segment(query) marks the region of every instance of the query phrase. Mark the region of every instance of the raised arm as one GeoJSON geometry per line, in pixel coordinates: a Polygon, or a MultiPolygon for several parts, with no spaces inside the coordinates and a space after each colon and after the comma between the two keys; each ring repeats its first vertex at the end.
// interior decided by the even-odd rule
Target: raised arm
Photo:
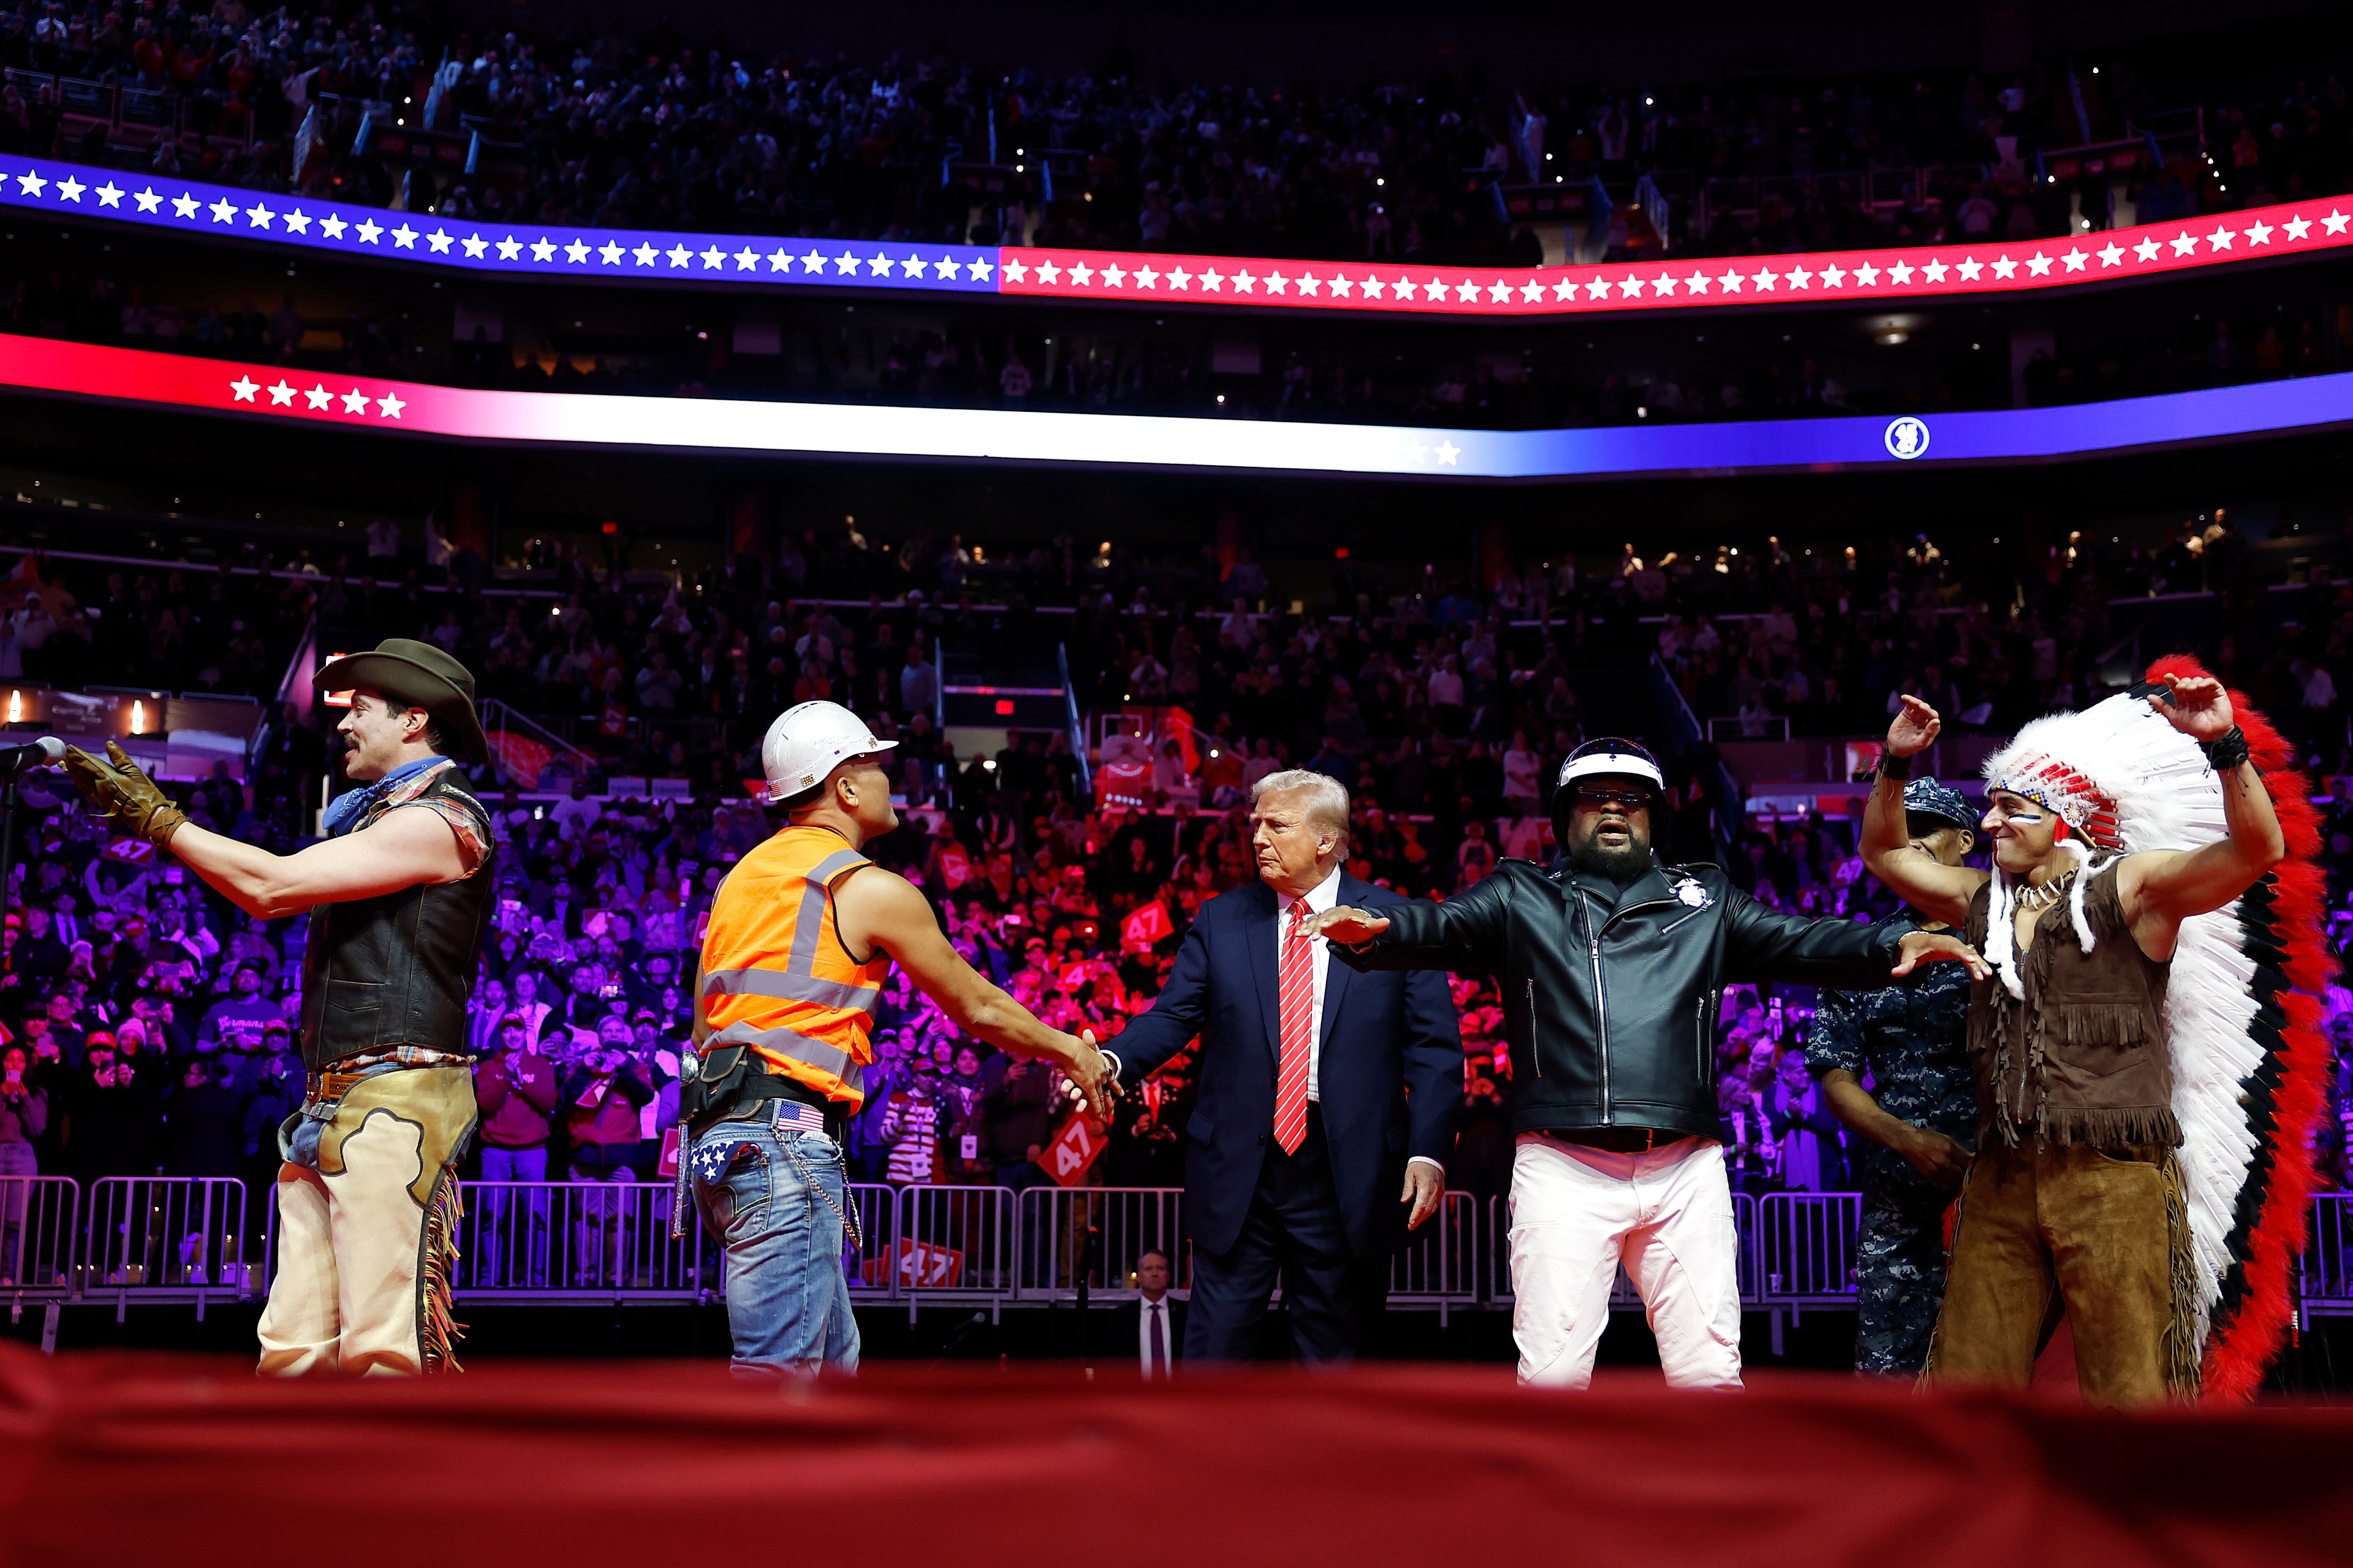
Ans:
{"type": "Polygon", "coordinates": [[[2119,865],[2117,891],[2138,943],[2154,957],[2168,956],[2180,921],[2223,907],[2285,858],[2285,839],[2261,773],[2246,757],[2243,737],[2239,735],[2226,689],[2216,679],[2168,677],[2171,696],[2153,695],[2148,700],[2168,721],[2226,763],[2221,777],[2227,837],[2190,851],[2149,851],[2130,856],[2119,865]]]}
{"type": "Polygon", "coordinates": [[[1049,1059],[1062,1067],[1082,1088],[1097,1114],[1108,1117],[1107,1067],[1089,1031],[1083,1037],[1051,1028],[964,961],[945,938],[929,904],[906,879],[879,868],[867,866],[838,883],[834,897],[837,929],[850,952],[875,947],[888,953],[955,1023],[968,1033],[1011,1054],[1049,1059]]]}
{"type": "MultiPolygon", "coordinates": [[[[1967,867],[1949,867],[1913,846],[1906,824],[1903,781],[1883,773],[1874,783],[1865,809],[1861,850],[1868,870],[1883,885],[1915,909],[1935,920],[1957,927],[1967,921],[1969,905],[1987,874],[1967,867]]],[[[1892,757],[1909,759],[1932,745],[1940,731],[1941,719],[1928,704],[1906,695],[1886,734],[1885,751],[1892,757]]]]}

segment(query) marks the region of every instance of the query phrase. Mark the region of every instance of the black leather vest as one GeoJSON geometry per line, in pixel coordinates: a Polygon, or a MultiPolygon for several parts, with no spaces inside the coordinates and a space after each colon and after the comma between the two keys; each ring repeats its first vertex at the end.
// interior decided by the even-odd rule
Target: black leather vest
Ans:
{"type": "MultiPolygon", "coordinates": [[[[415,886],[371,899],[316,905],[311,911],[302,976],[302,1053],[307,1068],[317,1070],[355,1055],[411,1044],[458,1055],[467,1050],[467,1007],[477,976],[480,949],[494,908],[496,887],[488,858],[492,837],[487,816],[455,766],[443,770],[416,798],[445,801],[470,815],[485,849],[484,862],[472,875],[454,883],[415,886]]],[[[385,808],[373,808],[363,828],[385,808]]]]}

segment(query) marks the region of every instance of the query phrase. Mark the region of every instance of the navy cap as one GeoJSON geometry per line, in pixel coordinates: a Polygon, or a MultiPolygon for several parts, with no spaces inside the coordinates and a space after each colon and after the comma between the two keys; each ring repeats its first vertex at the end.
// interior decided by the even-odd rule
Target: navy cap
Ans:
{"type": "Polygon", "coordinates": [[[1980,816],[1958,793],[1931,777],[1923,776],[1907,782],[1905,790],[1905,809],[1907,815],[1919,814],[1975,831],[1979,826],[1980,816]]]}

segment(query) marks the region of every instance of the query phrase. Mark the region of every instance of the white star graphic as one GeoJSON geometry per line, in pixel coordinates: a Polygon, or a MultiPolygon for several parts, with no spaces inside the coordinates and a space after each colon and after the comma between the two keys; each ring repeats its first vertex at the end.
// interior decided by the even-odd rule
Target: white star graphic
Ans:
{"type": "Polygon", "coordinates": [[[734,258],[740,271],[754,271],[757,269],[761,258],[746,245],[744,248],[737,253],[734,258]]]}
{"type": "Polygon", "coordinates": [[[1025,282],[1031,265],[1016,258],[1004,262],[1002,269],[1006,280],[1017,284],[1025,282]]]}
{"type": "Polygon", "coordinates": [[[490,246],[479,234],[469,234],[461,239],[460,246],[468,258],[480,259],[484,257],[490,246]]]}
{"type": "MultiPolygon", "coordinates": [[[[869,260],[870,271],[878,276],[889,276],[893,267],[902,264],[884,255],[879,254],[869,260]]],[[[920,275],[919,266],[914,272],[909,275],[920,275]]]]}
{"type": "Polygon", "coordinates": [[[1491,303],[1505,303],[1509,301],[1512,291],[1511,286],[1501,280],[1488,286],[1487,290],[1491,303]]]}
{"type": "Polygon", "coordinates": [[[726,254],[713,244],[701,254],[701,258],[706,270],[715,270],[723,268],[724,263],[728,258],[726,254]]]}
{"type": "Polygon", "coordinates": [[[1875,286],[1881,270],[1876,265],[1867,261],[1855,268],[1853,274],[1860,286],[1868,287],[1875,286]]]}
{"type": "Polygon", "coordinates": [[[815,249],[800,258],[805,272],[821,273],[826,263],[826,258],[815,249]]]}
{"type": "Polygon", "coordinates": [[[1431,450],[1442,465],[1454,466],[1461,450],[1453,445],[1449,438],[1431,450]]]}
{"type": "Polygon", "coordinates": [[[2276,226],[2258,221],[2249,226],[2245,233],[2251,246],[2268,244],[2271,235],[2276,226]]]}
{"type": "Polygon", "coordinates": [[[1146,267],[1136,270],[1134,274],[1141,288],[1150,289],[1157,287],[1160,273],[1147,265],[1146,267]]]}
{"type": "Polygon", "coordinates": [[[1101,269],[1101,275],[1108,287],[1116,289],[1124,287],[1124,281],[1129,273],[1115,261],[1101,269]]]}
{"type": "Polygon", "coordinates": [[[2067,272],[2078,272],[2083,270],[2089,258],[2088,254],[2077,249],[2072,248],[2062,258],[2067,272]]]}
{"type": "Polygon", "coordinates": [[[183,219],[192,219],[200,205],[192,195],[185,193],[172,199],[176,216],[183,219]]]}
{"type": "Polygon", "coordinates": [[[136,194],[133,198],[138,206],[138,210],[143,214],[156,214],[163,199],[151,186],[136,194]]]}
{"type": "Polygon", "coordinates": [[[1260,279],[1242,268],[1232,277],[1237,291],[1243,293],[1253,292],[1260,279]]]}
{"type": "Polygon", "coordinates": [[[326,390],[322,384],[319,384],[302,394],[312,410],[324,410],[332,400],[332,395],[326,390]]]}
{"type": "Polygon", "coordinates": [[[2195,250],[2196,238],[2184,230],[2175,239],[2170,242],[2177,257],[2189,255],[2195,250]]]}
{"type": "Polygon", "coordinates": [[[1422,284],[1422,289],[1425,300],[1444,300],[1450,289],[1448,285],[1440,279],[1431,279],[1422,284]]]}
{"type": "Polygon", "coordinates": [[[37,197],[49,183],[36,171],[29,171],[16,177],[20,184],[20,194],[37,197]]]}
{"type": "Polygon", "coordinates": [[[1588,299],[1601,299],[1609,296],[1609,285],[1607,279],[1597,277],[1587,280],[1586,289],[1588,299]]]}
{"type": "Polygon", "coordinates": [[[1704,272],[1695,272],[1683,281],[1685,287],[1692,294],[1701,294],[1705,292],[1712,281],[1704,272]]]}
{"type": "Polygon", "coordinates": [[[629,253],[639,267],[651,267],[660,254],[649,243],[642,242],[629,253]]]}
{"type": "Polygon", "coordinates": [[[231,224],[237,211],[236,205],[222,197],[209,205],[208,210],[216,224],[231,224]]]}
{"type": "Polygon", "coordinates": [[[2212,249],[2218,251],[2231,248],[2236,237],[2236,232],[2225,227],[2219,227],[2207,237],[2212,249]]]}
{"type": "Polygon", "coordinates": [[[2031,276],[2040,277],[2047,275],[2052,264],[2053,259],[2038,251],[2028,259],[2027,266],[2031,276]]]}
{"type": "Polygon", "coordinates": [[[357,227],[356,232],[361,241],[365,244],[374,245],[383,231],[381,227],[371,220],[364,220],[357,227]]]}
{"type": "Polygon", "coordinates": [[[388,394],[375,400],[383,416],[397,420],[403,408],[407,405],[395,394],[388,394]]]}
{"type": "Polygon", "coordinates": [[[683,268],[691,258],[692,254],[681,243],[664,253],[670,265],[675,268],[683,268]]]}
{"type": "Polygon", "coordinates": [[[398,229],[391,231],[397,248],[412,250],[417,236],[417,232],[405,222],[398,229]]]}
{"type": "Polygon", "coordinates": [[[1779,279],[1778,275],[1769,268],[1761,268],[1758,272],[1752,276],[1751,281],[1759,292],[1773,292],[1779,279]]]}
{"type": "Polygon", "coordinates": [[[1212,268],[1199,275],[1202,286],[1207,291],[1222,292],[1225,276],[1212,268]]]}
{"type": "MultiPolygon", "coordinates": [[[[1384,289],[1392,287],[1375,276],[1368,276],[1361,285],[1367,299],[1380,299],[1384,289]]],[[[1335,281],[1335,289],[1339,285],[1335,281]]]]}
{"type": "Polygon", "coordinates": [[[285,229],[289,232],[300,235],[306,235],[311,220],[310,216],[298,208],[291,208],[282,215],[285,229]]]}
{"type": "Polygon", "coordinates": [[[1826,288],[1834,289],[1841,288],[1849,272],[1833,262],[1821,269],[1820,276],[1826,288]]]}
{"type": "MultiPolygon", "coordinates": [[[[618,244],[609,240],[596,251],[601,262],[607,266],[617,266],[625,253],[618,244]]],[[[777,254],[779,258],[783,258],[783,254],[780,250],[777,254]]],[[[783,264],[780,259],[779,268],[783,264]]]]}
{"type": "MultiPolygon", "coordinates": [[[[1465,302],[1476,302],[1480,289],[1477,285],[1465,281],[1453,286],[1453,289],[1459,300],[1465,302]]],[[[1641,285],[1639,280],[1628,279],[1638,291],[1641,285]]],[[[1439,297],[1443,298],[1445,290],[1442,287],[1439,292],[1439,297]]]]}
{"type": "MultiPolygon", "coordinates": [[[[1090,287],[1097,270],[1082,259],[1072,264],[1068,269],[1068,274],[1075,285],[1082,288],[1090,287]]],[[[1271,287],[1274,280],[1270,279],[1271,287]]]]}
{"type": "Polygon", "coordinates": [[[1975,282],[1984,268],[1984,264],[1975,258],[1971,257],[1966,258],[1955,268],[1965,280],[1975,282]]]}
{"type": "MultiPolygon", "coordinates": [[[[1188,290],[1193,277],[1180,266],[1166,273],[1170,287],[1180,291],[1188,290]]],[[[1020,281],[1013,270],[1021,264],[1015,262],[1006,264],[1004,268],[1010,281],[1020,281]]]]}
{"type": "Polygon", "coordinates": [[[262,205],[259,203],[247,210],[249,228],[269,229],[276,214],[262,205]]]}
{"type": "Polygon", "coordinates": [[[1038,263],[1034,269],[1039,282],[1050,287],[1059,284],[1062,270],[1050,257],[1038,263]]]}
{"type": "Polygon", "coordinates": [[[1629,298],[1638,296],[1643,288],[1643,280],[1638,278],[1627,277],[1618,280],[1620,298],[1629,298]]]}
{"type": "Polygon", "coordinates": [[[429,249],[433,254],[445,255],[449,252],[453,237],[444,229],[437,229],[434,233],[427,237],[429,249]]]}
{"type": "Polygon", "coordinates": [[[2342,234],[2347,230],[2348,216],[2338,211],[2333,210],[2322,222],[2326,234],[2332,236],[2342,234]]]}
{"type": "Polygon", "coordinates": [[[348,223],[338,216],[331,212],[321,223],[322,234],[328,238],[339,240],[349,226],[348,223]]]}
{"type": "Polygon", "coordinates": [[[981,258],[975,258],[966,264],[972,279],[978,281],[987,281],[996,265],[981,258]]]}
{"type": "Polygon", "coordinates": [[[2125,253],[2123,247],[2116,245],[2112,239],[2104,248],[2097,253],[2104,268],[2117,266],[2125,253]]]}
{"type": "Polygon", "coordinates": [[[229,384],[237,401],[252,402],[259,385],[248,377],[241,374],[238,379],[229,384]]]}
{"type": "Polygon", "coordinates": [[[297,390],[281,377],[280,382],[269,387],[273,405],[289,406],[297,390]]]}
{"type": "Polygon", "coordinates": [[[1924,265],[1921,270],[1925,278],[1930,282],[1941,284],[1950,267],[1939,258],[1933,258],[1930,262],[1924,265]]]}
{"type": "Polygon", "coordinates": [[[530,247],[535,261],[545,263],[552,261],[556,248],[555,245],[543,235],[540,239],[533,243],[530,247]]]}
{"type": "Polygon", "coordinates": [[[1744,280],[1743,277],[1735,270],[1727,269],[1728,271],[1718,279],[1717,282],[1722,291],[1728,294],[1738,292],[1744,280]]]}
{"type": "Polygon", "coordinates": [[[1814,274],[1801,267],[1792,268],[1786,276],[1790,288],[1795,290],[1803,290],[1809,288],[1814,274]]]}
{"type": "Polygon", "coordinates": [[[568,262],[575,265],[584,265],[591,250],[585,242],[576,238],[563,247],[568,262]]]}
{"type": "Polygon", "coordinates": [[[769,269],[773,272],[788,272],[795,258],[780,247],[768,256],[769,269]]]}
{"type": "Polygon", "coordinates": [[[125,193],[110,179],[104,185],[97,188],[97,193],[102,206],[110,208],[119,208],[122,197],[125,193]]]}
{"type": "Polygon", "coordinates": [[[2137,259],[2145,263],[2155,259],[2158,254],[2160,247],[2159,244],[2152,237],[2145,237],[2132,248],[2137,259]]]}
{"type": "Polygon", "coordinates": [[[369,399],[362,391],[354,387],[352,391],[341,395],[346,412],[354,415],[364,414],[369,399]]]}
{"type": "Polygon", "coordinates": [[[2290,240],[2298,241],[2305,239],[2313,225],[2312,221],[2297,216],[2293,217],[2283,226],[2290,240]]]}
{"type": "Polygon", "coordinates": [[[1992,269],[1998,278],[2007,279],[2014,274],[2019,265],[2017,261],[2005,254],[1996,258],[1992,265],[1992,269]]]}
{"type": "Polygon", "coordinates": [[[1262,279],[1269,295],[1281,295],[1286,293],[1290,284],[1293,280],[1278,273],[1271,272],[1262,279]]]}
{"type": "Polygon", "coordinates": [[[860,258],[850,254],[845,253],[832,258],[838,274],[850,274],[855,272],[860,264],[860,258]]]}
{"type": "Polygon", "coordinates": [[[1335,298],[1346,298],[1356,285],[1356,281],[1345,275],[1335,275],[1324,281],[1335,298]]]}
{"type": "Polygon", "coordinates": [[[523,244],[510,235],[494,244],[501,260],[512,261],[519,258],[523,244]]]}
{"type": "MultiPolygon", "coordinates": [[[[1541,302],[1544,290],[1543,285],[1535,281],[1530,281],[1522,285],[1519,290],[1523,303],[1534,304],[1541,302]]],[[[1672,280],[1662,278],[1661,282],[1671,286],[1672,280]]]]}
{"type": "Polygon", "coordinates": [[[79,205],[81,195],[89,188],[69,174],[64,180],[58,182],[58,188],[60,199],[79,205]]]}
{"type": "Polygon", "coordinates": [[[1897,285],[1908,285],[1914,268],[1906,261],[1900,260],[1887,269],[1890,281],[1897,285]]]}
{"type": "Polygon", "coordinates": [[[1295,283],[1301,296],[1313,297],[1318,295],[1324,281],[1311,273],[1303,273],[1295,279],[1276,279],[1272,281],[1276,284],[1287,282],[1295,283]]]}
{"type": "MultiPolygon", "coordinates": [[[[1577,291],[1577,284],[1566,276],[1556,279],[1553,285],[1553,292],[1556,301],[1565,301],[1573,298],[1577,291]]],[[[1695,276],[1692,281],[1695,287],[1702,284],[1703,279],[1695,276]]]]}

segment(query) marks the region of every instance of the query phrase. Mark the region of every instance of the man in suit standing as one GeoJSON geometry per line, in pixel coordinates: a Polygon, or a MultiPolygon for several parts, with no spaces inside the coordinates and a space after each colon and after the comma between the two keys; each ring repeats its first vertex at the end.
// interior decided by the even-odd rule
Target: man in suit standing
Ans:
{"type": "Polygon", "coordinates": [[[1186,1214],[1194,1246],[1193,1285],[1183,1353],[1196,1362],[1251,1361],[1279,1272],[1300,1356],[1312,1363],[1350,1360],[1386,1302],[1390,1258],[1402,1232],[1426,1222],[1441,1200],[1462,1071],[1459,1022],[1443,975],[1433,971],[1359,973],[1328,962],[1324,942],[1306,929],[1312,916],[1342,904],[1387,908],[1405,900],[1342,871],[1348,834],[1348,792],[1328,775],[1293,769],[1264,776],[1253,788],[1251,819],[1260,884],[1225,893],[1201,908],[1154,1008],[1127,1026],[1111,1056],[1115,1075],[1132,1084],[1150,1076],[1198,1035],[1202,1041],[1198,1102],[1187,1127],[1186,1214]]]}
{"type": "Polygon", "coordinates": [[[1187,1304],[1171,1294],[1172,1267],[1167,1255],[1154,1249],[1142,1254],[1136,1260],[1137,1299],[1116,1307],[1113,1314],[1113,1326],[1107,1342],[1113,1356],[1134,1350],[1141,1375],[1147,1380],[1166,1379],[1182,1359],[1187,1304]]]}

